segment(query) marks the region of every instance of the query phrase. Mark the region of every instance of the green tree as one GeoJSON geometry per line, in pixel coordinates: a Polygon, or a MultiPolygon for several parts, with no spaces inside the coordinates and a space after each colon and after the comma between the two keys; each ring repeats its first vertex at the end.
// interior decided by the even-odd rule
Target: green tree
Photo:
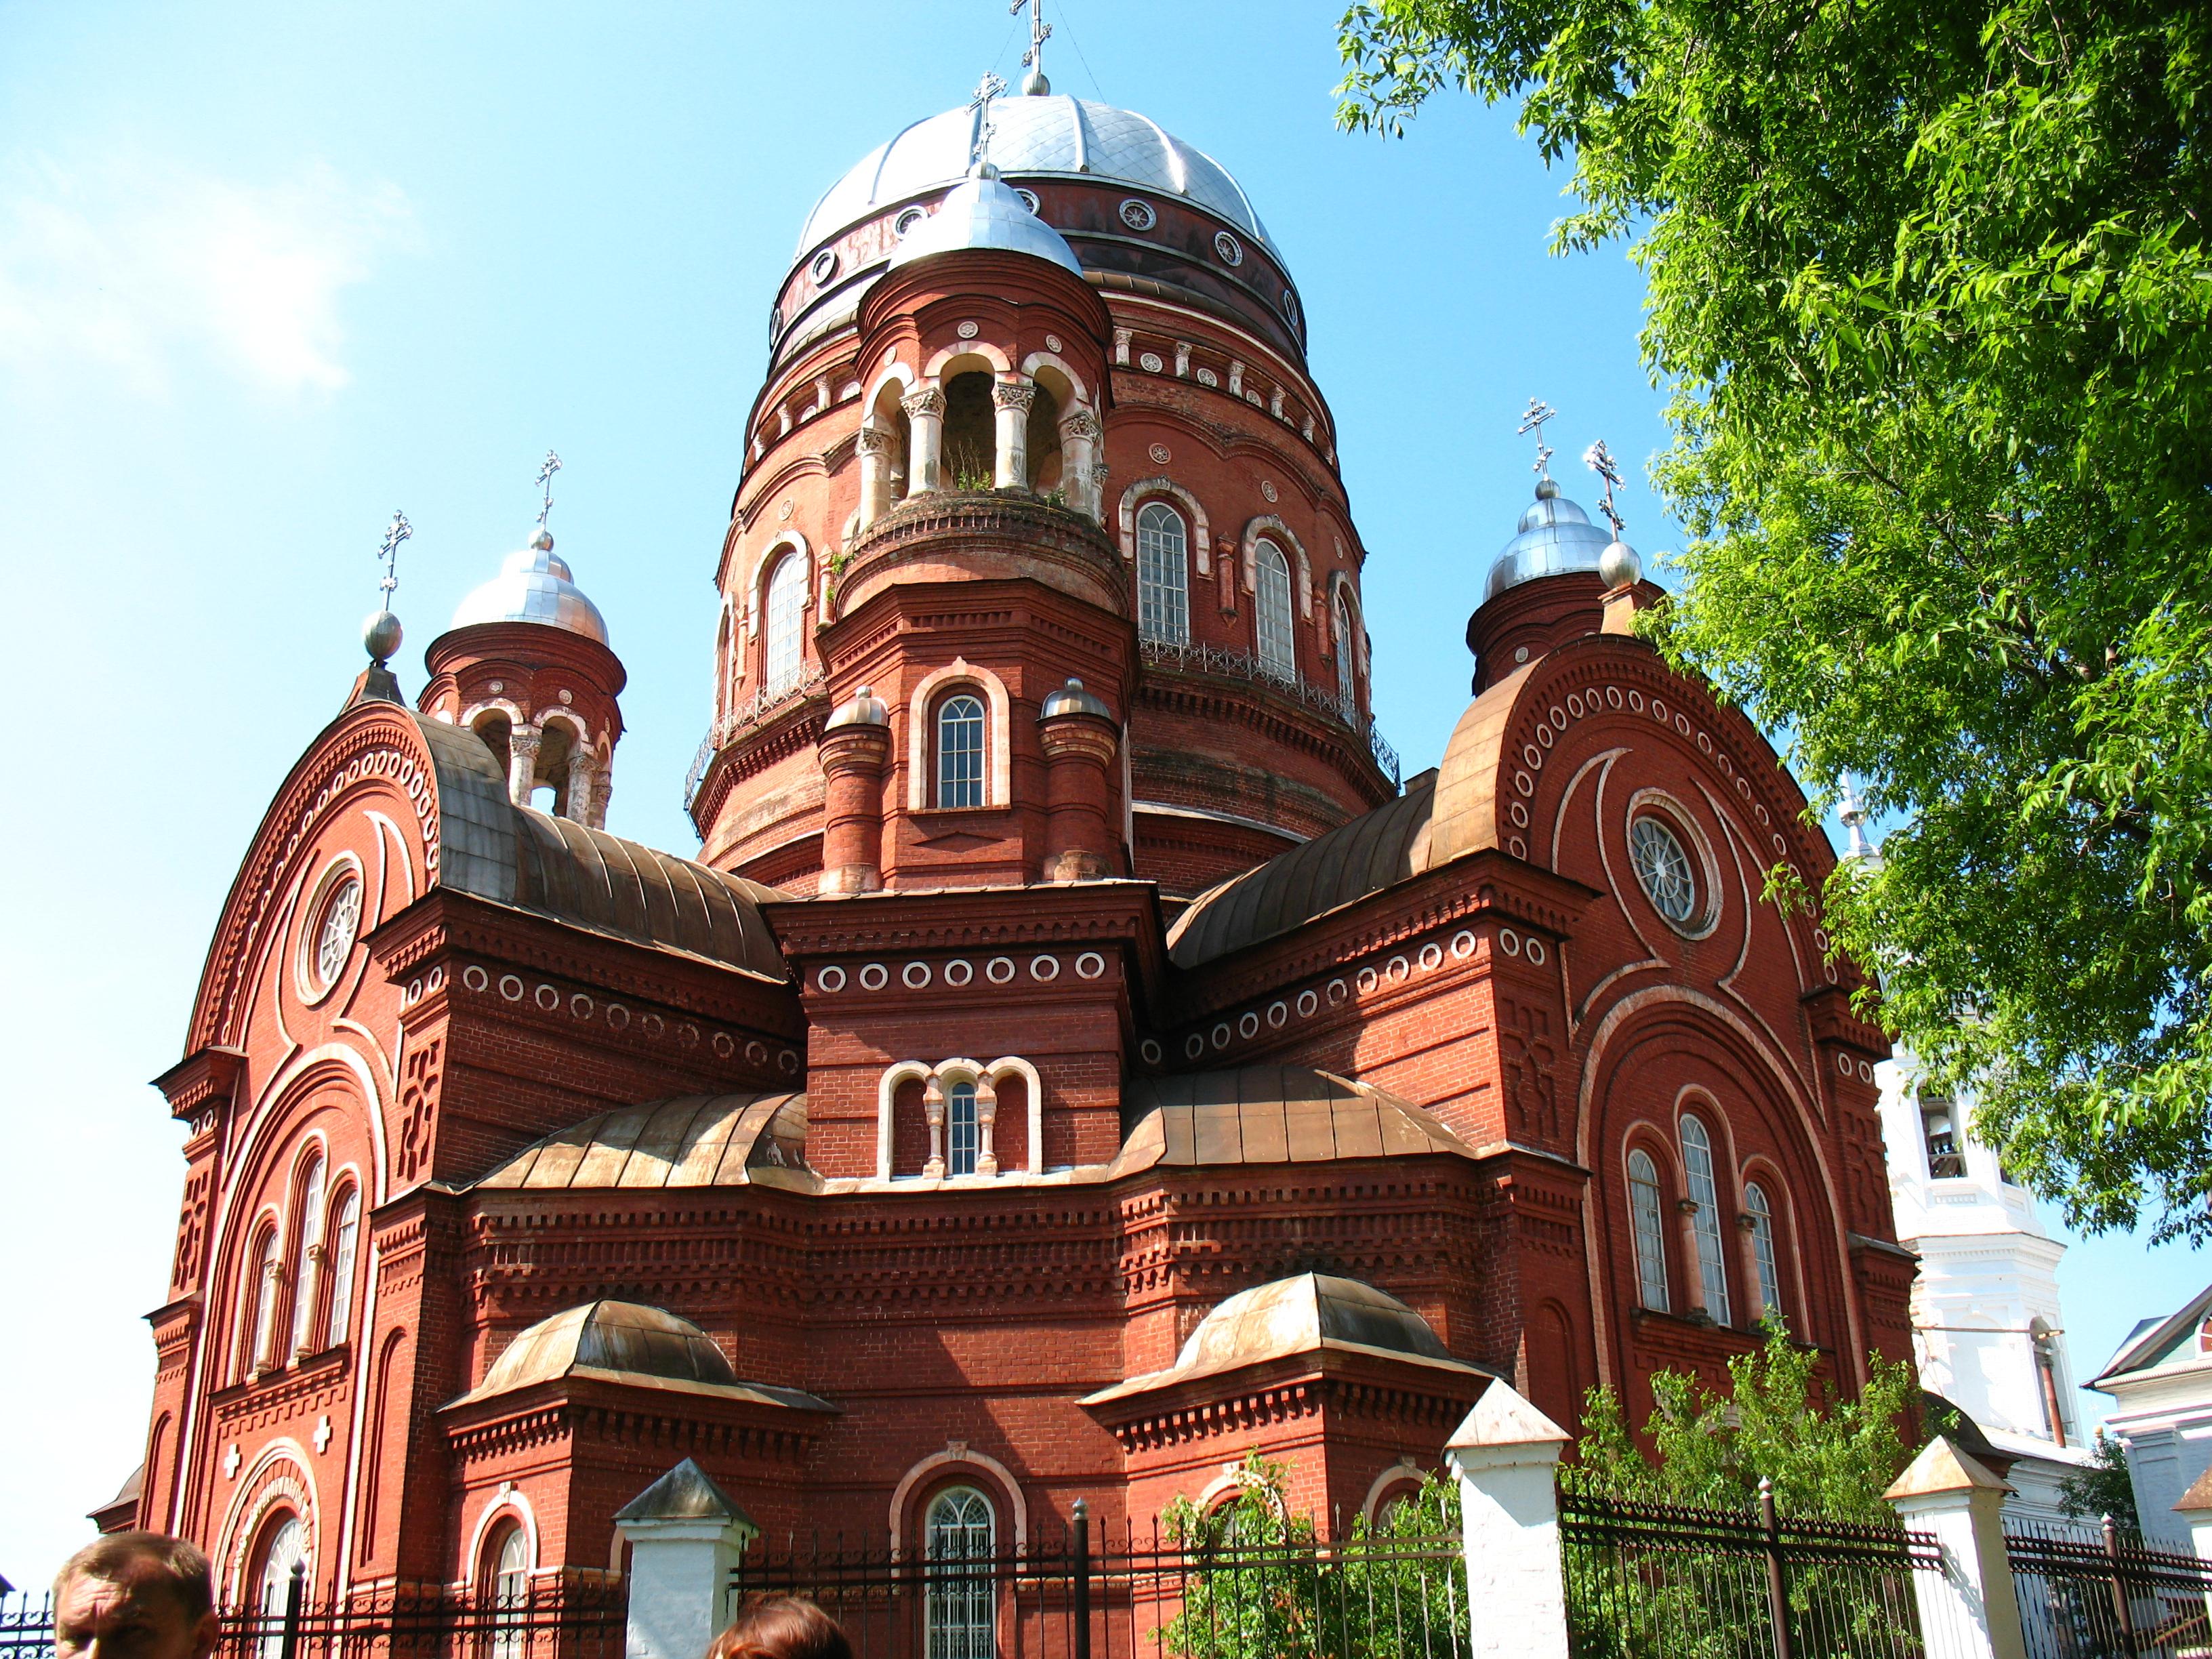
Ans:
{"type": "Polygon", "coordinates": [[[1873,811],[1900,817],[1878,866],[1841,870],[1824,895],[1837,944],[1881,975],[1883,1015],[1944,1086],[1977,1098],[1977,1127],[2019,1174],[2089,1231],[2153,1220],[2160,1237],[2212,1237],[2212,274],[2207,84],[2212,9],[2156,0],[1375,0],[1344,15],[1342,122],[1391,132],[1440,88],[1515,101],[1547,162],[1571,158],[1576,207],[1555,229],[1563,250],[1627,238],[1649,283],[1645,361],[1668,393],[1674,441],[1655,472],[1690,532],[1681,594],[1654,628],[1661,647],[1789,740],[1796,768],[1827,799],[1846,771],[1862,777],[1873,811]]]}
{"type": "Polygon", "coordinates": [[[1896,1516],[1881,1497],[1912,1455],[1904,1434],[1918,1388],[1909,1366],[1875,1358],[1870,1381],[1855,1400],[1843,1400],[1814,1374],[1818,1354],[1777,1333],[1758,1350],[1731,1359],[1727,1389],[1710,1389],[1692,1376],[1662,1371],[1652,1378],[1656,1407],[1646,1425],[1650,1456],[1637,1443],[1619,1398],[1606,1386],[1589,1391],[1577,1462],[1561,1472],[1570,1492],[1620,1501],[1682,1505],[1741,1512],[1755,1503],[1760,1479],[1771,1480],[1778,1510],[1786,1514],[1820,1520],[1888,1524],[1896,1516]]]}
{"type": "Polygon", "coordinates": [[[2139,1526],[2130,1468],[2123,1445],[2100,1429],[2087,1464],[2061,1479],[2060,1504],[2063,1513],[2074,1520],[2099,1520],[2109,1515],[2118,1525],[2132,1529],[2139,1526]]]}
{"type": "Polygon", "coordinates": [[[1454,1659],[1469,1650],[1469,1631],[1456,1486],[1431,1474],[1413,1496],[1371,1525],[1361,1516],[1344,1540],[1322,1540],[1311,1518],[1292,1513],[1285,1489],[1285,1470],[1255,1452],[1242,1465],[1236,1498],[1205,1510],[1187,1498],[1177,1498],[1163,1515],[1170,1540],[1188,1559],[1180,1610],[1154,1637],[1164,1650],[1185,1659],[1454,1659]]]}

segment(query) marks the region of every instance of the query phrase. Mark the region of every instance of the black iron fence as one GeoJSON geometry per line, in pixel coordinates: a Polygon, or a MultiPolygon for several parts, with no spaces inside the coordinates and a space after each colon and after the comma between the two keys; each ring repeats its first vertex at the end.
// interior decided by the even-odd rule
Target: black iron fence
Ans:
{"type": "Polygon", "coordinates": [[[2107,1519],[2100,1528],[2025,1527],[2008,1529],[2005,1540],[2030,1659],[2193,1659],[2212,1653],[2212,1565],[2197,1558],[2155,1551],[2107,1519]]]}
{"type": "Polygon", "coordinates": [[[1457,1659],[1471,1651],[1461,1539],[1370,1534],[1247,1543],[1231,1534],[1209,1543],[1126,1530],[1096,1540],[1080,1514],[1074,1523],[1013,1553],[921,1559],[817,1539],[749,1547],[730,1584],[736,1606],[759,1596],[796,1594],[814,1600],[843,1625],[857,1659],[1457,1659]]]}
{"type": "MultiPolygon", "coordinates": [[[[282,1602],[222,1609],[218,1659],[623,1659],[627,1604],[620,1582],[545,1580],[507,1595],[468,1595],[440,1589],[385,1588],[357,1591],[331,1603],[310,1601],[296,1581],[282,1602]]],[[[53,1659],[52,1610],[47,1600],[20,1596],[0,1601],[0,1659],[53,1659]]]]}
{"type": "MultiPolygon", "coordinates": [[[[1562,1492],[1560,1525],[1571,1650],[1579,1659],[1916,1659],[1932,1651],[1921,1630],[1913,1575],[1944,1571],[1941,1549],[1933,1537],[1897,1526],[1849,1525],[1781,1516],[1766,1494],[1754,1511],[1734,1512],[1620,1503],[1562,1492]]],[[[1940,1640],[1931,1649],[1939,1659],[1950,1647],[1940,1640]]]]}

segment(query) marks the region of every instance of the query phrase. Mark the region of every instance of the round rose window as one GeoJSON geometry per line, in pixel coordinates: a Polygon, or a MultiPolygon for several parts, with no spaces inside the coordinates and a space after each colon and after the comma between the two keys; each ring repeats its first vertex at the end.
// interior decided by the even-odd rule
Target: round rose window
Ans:
{"type": "Polygon", "coordinates": [[[1639,882],[1655,908],[1669,921],[1681,927],[1693,921],[1697,909],[1697,889],[1692,863],[1678,836],[1656,817],[1643,816],[1632,822],[1629,836],[1632,863],[1639,882]]]}
{"type": "Polygon", "coordinates": [[[361,917],[362,890],[360,880],[349,872],[335,884],[325,899],[313,935],[312,976],[319,990],[333,985],[343,971],[356,939],[361,917]]]}

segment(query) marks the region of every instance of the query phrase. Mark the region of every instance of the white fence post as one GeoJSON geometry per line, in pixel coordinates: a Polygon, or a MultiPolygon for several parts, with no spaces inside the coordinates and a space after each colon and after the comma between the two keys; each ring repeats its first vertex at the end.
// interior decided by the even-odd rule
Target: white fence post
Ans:
{"type": "Polygon", "coordinates": [[[1565,1598],[1556,1494],[1556,1467],[1569,1438],[1565,1432],[1501,1379],[1493,1381],[1446,1444],[1446,1458],[1459,1483],[1474,1656],[1513,1656],[1513,1659],[1569,1659],[1565,1598]]]}
{"type": "Polygon", "coordinates": [[[726,1620],[728,1582],[746,1544],[759,1531],[749,1517],[691,1458],[685,1458],[617,1512],[614,1520],[630,1547],[625,1659],[700,1659],[726,1620]]]}
{"type": "Polygon", "coordinates": [[[1927,1652],[1942,1659],[2026,1659],[2027,1650],[2014,1583],[2008,1560],[2001,1516],[2002,1503],[2014,1489],[1946,1437],[1932,1440],[1884,1494],[1907,1525],[1934,1534],[1942,1549],[1943,1572],[1916,1571],[1911,1575],[1927,1652]]]}

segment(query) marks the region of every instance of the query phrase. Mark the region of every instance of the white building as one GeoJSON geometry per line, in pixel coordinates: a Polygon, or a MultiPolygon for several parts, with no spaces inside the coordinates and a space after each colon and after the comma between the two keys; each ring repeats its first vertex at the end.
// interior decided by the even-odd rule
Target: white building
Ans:
{"type": "Polygon", "coordinates": [[[2056,1271],[2065,1248],[2045,1232],[2031,1194],[2006,1174],[1993,1152],[1966,1135],[1964,1104],[1923,1089],[1907,1051],[1876,1070],[1897,1237],[1922,1260],[1911,1300],[1916,1357],[1923,1388],[1943,1397],[1975,1421],[1996,1450],[2015,1460],[2007,1477],[2017,1491],[2007,1510],[2027,1519],[2059,1517],[2059,1481],[2087,1458],[2065,1338],[2056,1271]]]}
{"type": "Polygon", "coordinates": [[[2139,1521],[2147,1542],[2185,1553],[2191,1549],[2190,1529],[2172,1505],[2212,1465],[2212,1286],[2209,1286],[2175,1313],[2142,1321],[2090,1386],[2111,1395],[2118,1404],[2106,1426],[2124,1445],[2135,1490],[2139,1521]]]}

